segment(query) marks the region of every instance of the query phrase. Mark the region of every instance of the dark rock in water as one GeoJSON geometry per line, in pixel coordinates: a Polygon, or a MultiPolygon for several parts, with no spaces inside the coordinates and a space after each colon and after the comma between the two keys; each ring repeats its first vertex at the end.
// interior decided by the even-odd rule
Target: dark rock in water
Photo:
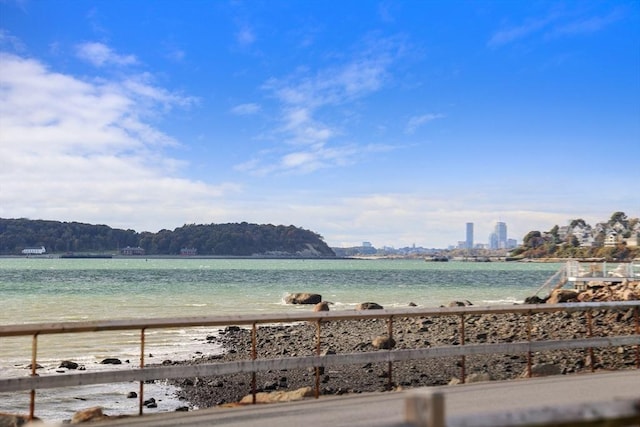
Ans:
{"type": "MultiPolygon", "coordinates": [[[[42,365],[38,364],[36,364],[35,368],[38,369],[42,369],[43,367],[42,365]]],[[[27,369],[32,369],[32,364],[30,364],[25,367],[27,369]]]]}
{"type": "Polygon", "coordinates": [[[127,394],[127,398],[136,398],[138,397],[137,393],[132,391],[127,394]]]}
{"type": "Polygon", "coordinates": [[[120,359],[116,358],[106,358],[99,363],[102,364],[112,364],[117,365],[122,364],[122,361],[120,359]]]}
{"type": "Polygon", "coordinates": [[[70,361],[62,361],[59,366],[59,368],[73,369],[77,369],[79,367],[78,363],[77,363],[70,361]]]}
{"type": "Polygon", "coordinates": [[[417,304],[413,302],[411,302],[407,305],[410,307],[417,307],[417,304]]]}
{"type": "Polygon", "coordinates": [[[473,305],[470,301],[466,300],[464,301],[453,301],[449,303],[448,307],[460,307],[471,306],[473,305]]]}
{"type": "Polygon", "coordinates": [[[547,298],[541,298],[536,295],[532,296],[525,298],[524,303],[525,304],[542,304],[546,302],[547,298]]]}
{"type": "Polygon", "coordinates": [[[144,401],[143,405],[148,408],[157,408],[157,403],[155,399],[154,398],[150,398],[150,399],[144,401]]]}
{"type": "Polygon", "coordinates": [[[290,304],[319,304],[322,300],[322,296],[318,294],[308,293],[295,293],[289,294],[285,297],[285,303],[290,304]]]}
{"type": "Polygon", "coordinates": [[[366,303],[361,303],[356,306],[356,310],[360,311],[361,310],[384,309],[382,308],[384,307],[374,302],[364,302],[366,303]]]}
{"type": "Polygon", "coordinates": [[[187,412],[189,411],[189,407],[187,406],[183,406],[176,408],[175,411],[178,412],[187,412]]]}
{"type": "Polygon", "coordinates": [[[556,304],[560,303],[573,302],[577,301],[578,291],[569,289],[556,289],[551,292],[549,297],[546,302],[548,304],[556,304]]]}

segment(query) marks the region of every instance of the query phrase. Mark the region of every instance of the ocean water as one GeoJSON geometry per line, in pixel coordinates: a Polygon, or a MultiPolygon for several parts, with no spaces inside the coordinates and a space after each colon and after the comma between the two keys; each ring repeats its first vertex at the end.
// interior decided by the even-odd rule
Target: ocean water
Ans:
{"type": "MultiPolygon", "coordinates": [[[[475,305],[514,304],[531,295],[560,268],[559,264],[520,263],[426,262],[418,260],[301,260],[251,259],[120,259],[1,258],[0,263],[0,295],[3,307],[0,311],[0,324],[138,318],[200,316],[310,310],[307,306],[284,305],[284,295],[293,292],[313,292],[332,302],[331,310],[352,309],[359,303],[372,300],[388,308],[406,307],[411,302],[423,307],[436,307],[454,300],[469,300],[475,305]]],[[[38,337],[38,363],[43,366],[39,375],[56,375],[61,360],[73,360],[89,370],[106,369],[98,362],[107,357],[117,357],[136,366],[139,358],[139,331],[125,331],[114,333],[53,335],[38,337]]],[[[36,414],[46,420],[66,420],[78,409],[100,405],[111,415],[118,413],[137,413],[137,399],[125,399],[127,391],[137,391],[137,384],[111,384],[79,389],[55,389],[38,393],[36,414]]],[[[212,328],[190,328],[146,332],[145,353],[152,355],[145,363],[189,359],[198,351],[206,354],[220,351],[204,340],[212,328]]],[[[31,351],[31,337],[0,338],[0,376],[28,375],[31,351]]],[[[185,403],[176,401],[170,387],[158,384],[145,387],[145,395],[162,401],[157,410],[172,410],[185,403]]],[[[0,393],[0,411],[28,411],[28,393],[0,393]]]]}

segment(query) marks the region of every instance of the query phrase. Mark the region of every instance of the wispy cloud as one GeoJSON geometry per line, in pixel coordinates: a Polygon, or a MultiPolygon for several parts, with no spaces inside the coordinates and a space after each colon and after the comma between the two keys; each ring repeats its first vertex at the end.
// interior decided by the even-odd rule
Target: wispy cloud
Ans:
{"type": "Polygon", "coordinates": [[[18,37],[14,36],[7,30],[0,28],[0,47],[7,47],[14,51],[18,52],[22,52],[26,49],[24,44],[18,37]]]}
{"type": "Polygon", "coordinates": [[[619,20],[624,16],[622,9],[617,9],[605,16],[596,16],[577,19],[558,26],[551,33],[552,36],[572,35],[586,34],[600,31],[619,20]]]}
{"type": "Polygon", "coordinates": [[[563,13],[554,11],[541,18],[533,18],[527,19],[523,24],[508,26],[497,31],[491,36],[487,44],[491,47],[499,47],[519,40],[538,35],[547,40],[563,36],[572,36],[600,31],[622,18],[624,14],[622,8],[618,8],[604,16],[598,15],[580,16],[576,16],[567,12],[563,13]]]}
{"type": "Polygon", "coordinates": [[[244,103],[246,104],[242,104],[235,106],[231,109],[231,113],[238,115],[251,115],[259,112],[261,108],[259,104],[253,103],[244,103]]]}
{"type": "Polygon", "coordinates": [[[138,61],[134,55],[119,55],[106,45],[98,42],[86,42],[88,43],[79,44],[76,48],[77,56],[97,67],[101,67],[107,65],[114,65],[119,66],[134,65],[138,63],[138,61]]]}
{"type": "Polygon", "coordinates": [[[439,119],[445,116],[441,114],[437,114],[429,113],[431,114],[426,114],[418,116],[411,117],[408,122],[405,131],[408,134],[413,134],[420,127],[434,120],[439,119]]]}
{"type": "Polygon", "coordinates": [[[252,44],[256,41],[256,36],[252,28],[245,24],[242,24],[238,30],[235,35],[237,43],[242,46],[248,46],[252,44]]]}
{"type": "Polygon", "coordinates": [[[401,43],[390,39],[371,41],[365,47],[361,47],[351,60],[333,64],[314,71],[307,68],[300,68],[290,75],[279,78],[269,79],[262,88],[280,103],[279,125],[273,130],[273,139],[284,142],[285,146],[279,146],[272,151],[258,153],[256,158],[239,166],[241,170],[262,174],[277,172],[287,172],[306,173],[322,168],[339,166],[354,163],[356,155],[368,152],[351,143],[341,143],[340,138],[346,134],[339,120],[339,110],[381,89],[390,78],[390,68],[401,49],[401,43]]]}
{"type": "Polygon", "coordinates": [[[74,218],[81,221],[105,221],[105,211],[113,225],[135,222],[153,224],[148,206],[164,211],[164,222],[180,224],[185,219],[184,207],[174,201],[190,204],[190,212],[206,213],[212,199],[237,190],[234,184],[211,185],[181,178],[180,172],[186,165],[179,160],[166,155],[163,148],[179,143],[155,126],[153,121],[170,108],[191,105],[192,99],[151,84],[150,77],[129,76],[115,80],[105,79],[81,80],[73,76],[52,71],[41,62],[7,53],[0,53],[0,134],[0,182],[4,183],[0,198],[0,216],[9,217],[16,215],[37,218],[74,218]]]}

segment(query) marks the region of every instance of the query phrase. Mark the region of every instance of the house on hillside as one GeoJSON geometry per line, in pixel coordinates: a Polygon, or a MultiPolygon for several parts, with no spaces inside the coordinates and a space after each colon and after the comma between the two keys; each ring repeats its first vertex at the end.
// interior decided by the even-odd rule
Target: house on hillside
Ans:
{"type": "Polygon", "coordinates": [[[636,247],[640,246],[640,232],[638,232],[633,234],[628,238],[623,240],[626,243],[627,247],[636,247]]]}
{"type": "Polygon", "coordinates": [[[615,246],[619,243],[618,237],[618,233],[614,231],[610,231],[606,236],[604,243],[604,246],[615,246]]]}
{"type": "Polygon", "coordinates": [[[133,248],[129,246],[127,246],[127,247],[120,250],[121,255],[130,256],[143,256],[145,255],[145,251],[142,247],[137,247],[133,248]]]}
{"type": "Polygon", "coordinates": [[[46,250],[44,246],[40,246],[42,247],[32,247],[23,249],[21,252],[24,255],[41,255],[46,253],[46,250]]]}

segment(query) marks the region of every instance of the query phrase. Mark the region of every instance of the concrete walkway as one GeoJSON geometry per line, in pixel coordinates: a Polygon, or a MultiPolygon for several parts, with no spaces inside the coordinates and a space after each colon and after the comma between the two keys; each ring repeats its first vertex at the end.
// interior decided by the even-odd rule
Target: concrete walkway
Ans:
{"type": "MultiPolygon", "coordinates": [[[[106,423],[91,424],[95,426],[224,426],[247,427],[251,426],[306,427],[334,427],[338,426],[387,427],[409,426],[405,420],[405,397],[415,389],[401,392],[373,393],[343,396],[331,396],[297,402],[229,408],[217,408],[188,412],[155,414],[110,421],[106,423]]],[[[548,406],[557,406],[625,399],[640,399],[640,369],[607,373],[600,373],[493,382],[485,382],[436,388],[444,392],[447,417],[457,417],[469,415],[548,406]]]]}

